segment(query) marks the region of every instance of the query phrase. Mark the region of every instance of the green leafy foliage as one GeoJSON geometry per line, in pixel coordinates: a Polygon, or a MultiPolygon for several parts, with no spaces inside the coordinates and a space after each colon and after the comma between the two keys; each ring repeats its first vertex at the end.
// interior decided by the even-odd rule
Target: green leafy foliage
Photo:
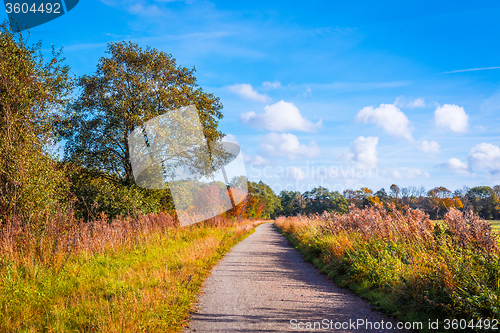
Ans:
{"type": "Polygon", "coordinates": [[[307,191],[302,194],[300,192],[288,191],[284,190],[280,193],[281,209],[276,215],[287,216],[294,216],[300,214],[321,214],[324,212],[337,212],[342,214],[347,212],[349,204],[343,195],[337,192],[330,191],[323,187],[317,187],[309,191],[307,191]]]}
{"type": "Polygon", "coordinates": [[[280,213],[284,216],[294,216],[299,214],[305,210],[305,200],[299,191],[290,191],[284,190],[280,192],[280,197],[282,209],[280,213]]]}
{"type": "Polygon", "coordinates": [[[136,217],[140,213],[144,214],[164,212],[174,215],[174,209],[172,197],[168,190],[150,190],[141,188],[133,184],[126,186],[121,185],[118,180],[114,181],[103,177],[92,177],[94,173],[81,167],[77,167],[68,163],[65,167],[66,174],[70,181],[70,190],[76,199],[73,205],[75,209],[75,214],[77,218],[81,218],[88,221],[96,219],[102,213],[113,218],[117,216],[126,216],[130,215],[136,217]]]}
{"type": "Polygon", "coordinates": [[[52,51],[52,59],[45,61],[42,55],[40,42],[33,45],[28,45],[27,38],[20,33],[15,33],[10,30],[8,23],[4,22],[0,26],[0,221],[13,216],[19,217],[26,222],[40,215],[55,213],[59,209],[64,209],[68,196],[68,185],[63,173],[46,151],[52,142],[55,121],[65,119],[64,109],[69,100],[69,96],[73,88],[73,80],[68,76],[69,68],[62,64],[61,52],[52,51]]]}
{"type": "Polygon", "coordinates": [[[327,189],[323,187],[318,187],[304,193],[304,197],[306,201],[306,212],[310,214],[327,212],[330,213],[330,212],[347,213],[348,209],[348,202],[342,195],[337,192],[332,192],[327,189]]]}
{"type": "Polygon", "coordinates": [[[465,195],[464,198],[466,208],[472,209],[477,213],[484,218],[489,219],[496,219],[500,218],[500,201],[497,193],[491,187],[487,186],[480,186],[471,188],[465,195]]]}
{"type": "Polygon", "coordinates": [[[281,206],[280,201],[278,197],[272,189],[266,184],[261,181],[257,182],[248,182],[248,188],[249,196],[248,201],[247,214],[249,218],[255,218],[264,219],[275,218],[280,210],[281,206]]]}

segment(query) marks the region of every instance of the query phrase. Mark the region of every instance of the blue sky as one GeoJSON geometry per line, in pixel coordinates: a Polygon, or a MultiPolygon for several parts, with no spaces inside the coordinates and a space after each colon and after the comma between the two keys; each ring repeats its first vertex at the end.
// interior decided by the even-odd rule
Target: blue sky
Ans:
{"type": "Polygon", "coordinates": [[[401,186],[445,186],[452,190],[466,186],[500,184],[500,30],[498,26],[500,4],[494,1],[458,2],[415,1],[357,2],[234,1],[82,0],[73,10],[61,17],[31,30],[32,40],[42,39],[44,47],[64,47],[64,54],[75,75],[91,74],[109,42],[128,40],[173,54],[179,64],[188,67],[196,66],[198,82],[203,89],[220,97],[224,106],[221,130],[241,145],[246,161],[247,174],[251,180],[263,180],[278,192],[283,188],[304,191],[320,184],[336,190],[366,186],[375,190],[395,183],[401,186]]]}

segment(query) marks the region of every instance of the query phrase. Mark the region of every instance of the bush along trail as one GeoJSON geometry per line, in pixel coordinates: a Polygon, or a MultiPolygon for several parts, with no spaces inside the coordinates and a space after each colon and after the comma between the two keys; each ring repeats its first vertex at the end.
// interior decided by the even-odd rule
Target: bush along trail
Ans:
{"type": "Polygon", "coordinates": [[[431,221],[422,211],[408,208],[402,212],[395,209],[389,211],[380,206],[363,209],[350,207],[349,213],[342,215],[336,213],[319,215],[311,218],[297,217],[276,219],[275,225],[304,255],[340,286],[348,287],[400,321],[420,321],[426,323],[430,320],[440,320],[439,331],[446,331],[445,324],[457,323],[455,331],[471,332],[492,329],[500,318],[500,261],[496,238],[488,221],[482,220],[472,213],[463,213],[452,208],[439,223],[431,221]]]}
{"type": "Polygon", "coordinates": [[[200,286],[212,267],[234,245],[252,232],[256,222],[240,222],[219,218],[184,228],[176,227],[172,218],[165,214],[151,215],[134,218],[117,218],[110,222],[103,216],[97,221],[85,223],[63,217],[46,222],[42,230],[10,222],[4,225],[0,235],[0,331],[5,332],[163,332],[179,332],[191,310],[200,286]]]}

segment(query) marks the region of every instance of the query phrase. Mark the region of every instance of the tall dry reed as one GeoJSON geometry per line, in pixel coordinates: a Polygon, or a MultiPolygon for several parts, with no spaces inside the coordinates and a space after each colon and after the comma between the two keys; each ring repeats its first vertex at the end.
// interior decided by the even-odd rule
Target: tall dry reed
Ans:
{"type": "MultiPolygon", "coordinates": [[[[86,222],[74,218],[71,211],[64,214],[60,213],[50,218],[24,223],[20,218],[12,217],[0,225],[0,265],[9,263],[26,265],[41,264],[46,266],[61,267],[71,254],[77,253],[90,255],[116,249],[125,246],[144,243],[153,235],[160,235],[174,228],[180,228],[175,218],[165,213],[140,215],[136,218],[128,217],[117,217],[111,220],[103,212],[93,221],[86,222]]],[[[209,226],[219,228],[232,226],[234,221],[218,216],[202,222],[197,226],[209,226]]]]}
{"type": "Polygon", "coordinates": [[[280,218],[275,223],[306,256],[343,287],[347,286],[371,300],[401,320],[437,318],[456,318],[471,319],[500,318],[500,258],[496,233],[492,232],[491,223],[481,219],[472,212],[462,212],[451,208],[443,221],[431,221],[423,211],[406,208],[400,211],[393,206],[386,210],[380,206],[361,209],[351,206],[348,214],[327,213],[309,217],[280,218]]]}
{"type": "Polygon", "coordinates": [[[300,216],[286,219],[280,218],[277,223],[283,225],[284,228],[301,229],[308,227],[316,228],[320,234],[336,234],[349,231],[358,233],[365,241],[375,237],[383,240],[402,241],[413,244],[430,245],[435,238],[437,230],[441,227],[457,242],[462,246],[471,246],[491,252],[498,252],[497,236],[492,230],[491,223],[479,217],[471,211],[463,212],[453,208],[446,214],[442,226],[430,220],[427,214],[421,210],[404,207],[402,212],[391,205],[388,210],[379,205],[362,209],[351,205],[348,213],[343,215],[334,212],[308,217],[300,216]]]}

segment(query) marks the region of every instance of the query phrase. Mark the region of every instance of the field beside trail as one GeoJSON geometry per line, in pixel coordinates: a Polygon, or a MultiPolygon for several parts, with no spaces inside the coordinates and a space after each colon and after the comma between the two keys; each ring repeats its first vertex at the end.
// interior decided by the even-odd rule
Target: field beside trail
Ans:
{"type": "Polygon", "coordinates": [[[492,224],[493,231],[498,232],[500,232],[500,220],[490,220],[492,221],[488,221],[492,224]]]}
{"type": "Polygon", "coordinates": [[[472,332],[497,327],[500,319],[500,259],[496,234],[492,231],[499,228],[498,221],[492,222],[482,220],[473,214],[451,209],[442,222],[430,221],[422,211],[409,209],[402,211],[372,207],[364,209],[351,208],[348,214],[341,215],[334,213],[308,218],[303,217],[281,218],[275,221],[275,225],[305,257],[341,286],[347,287],[367,299],[378,308],[402,321],[455,320],[457,331],[472,332]]]}
{"type": "Polygon", "coordinates": [[[177,227],[168,215],[150,215],[134,219],[103,220],[85,224],[80,222],[61,219],[45,224],[44,230],[10,223],[0,231],[0,331],[5,332],[179,332],[186,321],[204,278],[209,274],[210,270],[231,247],[251,233],[257,223],[217,219],[183,228],[177,227]]]}

